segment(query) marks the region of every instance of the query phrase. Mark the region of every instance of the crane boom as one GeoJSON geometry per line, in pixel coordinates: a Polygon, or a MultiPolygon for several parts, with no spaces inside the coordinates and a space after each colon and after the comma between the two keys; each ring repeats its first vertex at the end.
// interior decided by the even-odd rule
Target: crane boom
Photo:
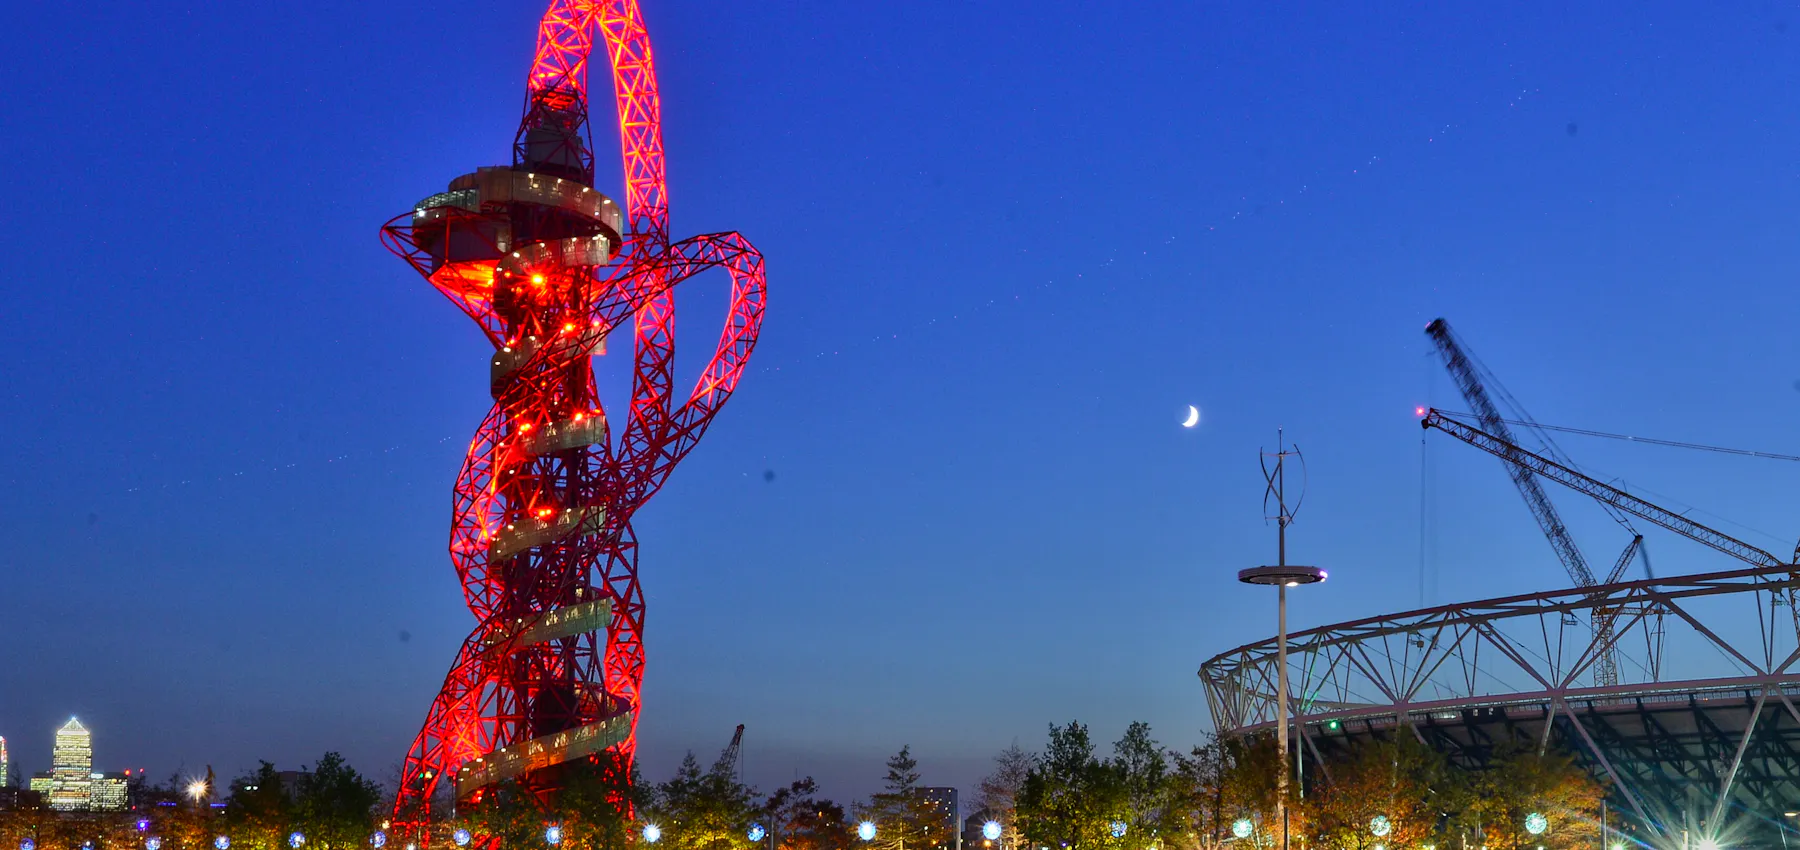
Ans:
{"type": "Polygon", "coordinates": [[[738,776],[741,742],[745,727],[739,723],[728,745],[722,752],[714,768],[714,772],[721,775],[738,776]]]}
{"type": "MultiPolygon", "coordinates": [[[[1766,551],[1627,493],[1520,447],[1504,439],[1432,409],[1421,423],[1424,428],[1434,428],[1499,458],[1528,477],[1540,476],[1580,492],[1601,503],[1612,506],[1738,559],[1759,567],[1789,566],[1766,551]]],[[[1585,584],[1592,585],[1591,575],[1585,584]]]]}
{"type": "MultiPolygon", "coordinates": [[[[1616,620],[1620,613],[1619,606],[1603,606],[1594,608],[1591,613],[1595,631],[1595,644],[1599,649],[1594,660],[1594,679],[1596,687],[1610,687],[1618,684],[1617,654],[1613,636],[1616,620]]],[[[1609,585],[1619,580],[1642,544],[1643,536],[1639,534],[1635,536],[1619,557],[1603,583],[1609,585]]]]}
{"type": "MultiPolygon", "coordinates": [[[[1437,348],[1453,380],[1483,426],[1505,444],[1515,447],[1518,442],[1509,430],[1479,378],[1478,371],[1453,335],[1446,320],[1439,318],[1429,324],[1425,331],[1437,348]]],[[[1595,581],[1583,555],[1575,545],[1558,513],[1529,468],[1510,461],[1505,467],[1534,518],[1573,581],[1579,587],[1593,586],[1595,581]]]]}

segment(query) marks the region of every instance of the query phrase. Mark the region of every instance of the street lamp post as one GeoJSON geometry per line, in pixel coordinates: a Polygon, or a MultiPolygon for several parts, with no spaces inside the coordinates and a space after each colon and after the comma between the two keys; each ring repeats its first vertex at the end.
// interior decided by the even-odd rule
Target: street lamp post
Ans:
{"type": "Polygon", "coordinates": [[[1284,441],[1278,437],[1278,453],[1264,453],[1265,503],[1272,497],[1278,504],[1278,564],[1255,567],[1239,571],[1238,578],[1241,583],[1278,587],[1278,630],[1277,739],[1280,768],[1277,801],[1282,850],[1290,850],[1288,807],[1289,790],[1288,735],[1287,592],[1290,587],[1323,582],[1328,574],[1320,567],[1289,565],[1286,560],[1285,531],[1295,516],[1285,503],[1285,457],[1300,456],[1299,450],[1286,450],[1284,441]],[[1274,457],[1273,470],[1268,467],[1268,457],[1274,457]]]}

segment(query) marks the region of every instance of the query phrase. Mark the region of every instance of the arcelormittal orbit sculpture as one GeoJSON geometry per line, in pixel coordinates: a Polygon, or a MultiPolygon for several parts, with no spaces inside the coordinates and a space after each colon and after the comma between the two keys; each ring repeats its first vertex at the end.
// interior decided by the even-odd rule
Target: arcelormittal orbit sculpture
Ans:
{"type": "Polygon", "coordinates": [[[755,343],[764,310],[765,282],[761,255],[735,232],[670,241],[659,100],[650,43],[636,0],[555,0],[542,20],[511,166],[479,168],[383,227],[383,240],[480,326],[496,349],[489,368],[494,405],[475,435],[455,486],[450,553],[478,625],[462,646],[405,761],[395,816],[397,828],[412,833],[425,823],[438,783],[450,781],[459,800],[509,778],[540,794],[557,788],[560,766],[612,748],[630,759],[644,668],[644,603],[631,518],[695,444],[734,389],[755,343]],[[674,285],[714,266],[728,271],[732,286],[728,318],[715,354],[686,400],[677,400],[673,385],[674,285]],[[596,45],[610,61],[623,156],[625,210],[594,188],[594,161],[588,137],[588,62],[596,45]],[[598,399],[590,357],[604,352],[609,333],[630,327],[635,367],[626,421],[610,420],[598,399]]]}

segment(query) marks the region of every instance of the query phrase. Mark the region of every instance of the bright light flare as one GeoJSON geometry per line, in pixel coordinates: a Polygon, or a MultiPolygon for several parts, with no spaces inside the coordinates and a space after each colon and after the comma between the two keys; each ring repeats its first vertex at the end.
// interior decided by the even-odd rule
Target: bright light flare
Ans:
{"type": "Polygon", "coordinates": [[[655,843],[660,839],[662,832],[658,825],[651,823],[644,826],[642,834],[644,839],[647,843],[655,843]]]}
{"type": "Polygon", "coordinates": [[[857,834],[860,840],[867,842],[873,840],[877,834],[876,825],[871,820],[862,820],[857,827],[857,834]]]}
{"type": "Polygon", "coordinates": [[[1713,838],[1704,838],[1698,842],[1697,850],[1722,850],[1721,846],[1717,840],[1713,838]]]}
{"type": "Polygon", "coordinates": [[[208,788],[207,783],[201,779],[195,779],[189,783],[186,790],[188,794],[193,800],[198,801],[202,799],[206,796],[208,788]]]}
{"type": "Polygon", "coordinates": [[[996,841],[1000,839],[1002,834],[1002,827],[1000,823],[993,820],[989,820],[984,823],[982,827],[982,834],[985,839],[991,841],[996,841]]]}

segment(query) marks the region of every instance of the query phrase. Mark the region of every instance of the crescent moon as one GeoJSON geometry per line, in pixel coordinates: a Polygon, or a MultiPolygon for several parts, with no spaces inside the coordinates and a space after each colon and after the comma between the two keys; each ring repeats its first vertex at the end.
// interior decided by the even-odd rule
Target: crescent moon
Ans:
{"type": "Polygon", "coordinates": [[[1186,428],[1192,428],[1198,424],[1201,417],[1199,409],[1195,405],[1190,405],[1187,417],[1182,426],[1186,428]]]}

